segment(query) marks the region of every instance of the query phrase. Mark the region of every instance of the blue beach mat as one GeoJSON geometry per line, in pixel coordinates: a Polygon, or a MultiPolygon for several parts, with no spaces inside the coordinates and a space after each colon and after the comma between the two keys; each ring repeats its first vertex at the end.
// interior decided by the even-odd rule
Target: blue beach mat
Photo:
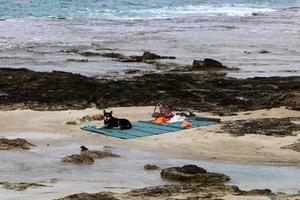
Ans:
{"type": "Polygon", "coordinates": [[[132,124],[132,128],[128,130],[110,129],[103,128],[96,126],[98,125],[90,124],[86,124],[82,126],[81,127],[82,130],[93,132],[113,137],[124,139],[131,139],[135,138],[161,134],[189,129],[197,127],[212,125],[219,123],[219,119],[201,118],[196,117],[192,117],[187,120],[188,121],[193,124],[192,125],[191,127],[186,128],[182,128],[181,126],[181,122],[175,123],[168,123],[158,124],[154,123],[151,121],[141,121],[133,122],[132,124]]]}

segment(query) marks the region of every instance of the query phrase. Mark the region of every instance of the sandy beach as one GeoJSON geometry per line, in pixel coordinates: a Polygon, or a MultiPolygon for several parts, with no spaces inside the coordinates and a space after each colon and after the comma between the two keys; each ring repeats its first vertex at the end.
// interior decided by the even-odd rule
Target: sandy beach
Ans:
{"type": "MultiPolygon", "coordinates": [[[[279,148],[295,142],[300,139],[299,132],[295,132],[295,136],[278,137],[257,135],[248,135],[235,137],[225,133],[221,133],[220,124],[206,127],[201,127],[183,131],[159,135],[128,140],[118,139],[97,134],[89,133],[80,129],[80,125],[67,125],[66,122],[75,120],[80,123],[79,119],[85,115],[102,113],[102,110],[94,109],[85,109],[87,110],[47,111],[38,111],[26,110],[4,111],[0,112],[0,119],[1,132],[18,132],[20,137],[26,136],[26,132],[55,133],[71,135],[74,140],[78,141],[78,146],[87,141],[92,141],[100,145],[111,145],[123,147],[128,147],[150,151],[170,157],[201,160],[215,160],[230,161],[242,163],[288,164],[299,165],[300,161],[299,153],[291,150],[283,150],[279,148]]],[[[197,113],[198,116],[220,118],[222,122],[245,119],[299,117],[300,111],[292,111],[282,107],[266,110],[261,110],[245,112],[240,112],[235,116],[220,117],[207,113],[197,113]]],[[[127,118],[133,121],[154,119],[150,116],[153,111],[153,107],[126,107],[122,108],[110,108],[115,112],[117,116],[127,118]]],[[[95,121],[97,122],[93,122],[101,125],[104,123],[95,121]]],[[[46,144],[49,141],[41,141],[46,144]]]]}

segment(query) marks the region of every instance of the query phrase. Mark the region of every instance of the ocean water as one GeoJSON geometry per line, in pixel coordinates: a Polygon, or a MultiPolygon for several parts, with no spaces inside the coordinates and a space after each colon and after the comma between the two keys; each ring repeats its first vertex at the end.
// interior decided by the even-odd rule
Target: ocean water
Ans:
{"type": "Polygon", "coordinates": [[[176,17],[196,15],[242,15],[251,14],[251,12],[270,11],[277,9],[298,6],[298,0],[217,0],[219,1],[213,0],[112,0],[110,1],[100,0],[28,0],[0,0],[0,16],[5,17],[40,17],[51,16],[56,17],[79,18],[122,19],[135,19],[176,17]]]}
{"type": "Polygon", "coordinates": [[[258,76],[283,76],[300,75],[300,44],[300,0],[142,0],[114,0],[108,1],[94,0],[0,0],[0,67],[21,68],[26,68],[37,71],[51,71],[56,70],[82,74],[88,76],[100,77],[110,75],[118,77],[124,77],[124,69],[138,69],[143,72],[158,71],[155,66],[139,63],[121,63],[110,59],[99,57],[87,58],[89,62],[81,63],[69,61],[76,59],[87,59],[75,53],[64,53],[64,50],[73,49],[80,51],[115,52],[131,55],[140,54],[144,51],[150,51],[160,54],[178,57],[173,62],[178,65],[190,65],[194,59],[212,58],[218,60],[231,67],[240,67],[240,71],[227,74],[234,77],[243,78],[258,76]],[[262,50],[269,50],[269,54],[258,54],[262,50]]]}

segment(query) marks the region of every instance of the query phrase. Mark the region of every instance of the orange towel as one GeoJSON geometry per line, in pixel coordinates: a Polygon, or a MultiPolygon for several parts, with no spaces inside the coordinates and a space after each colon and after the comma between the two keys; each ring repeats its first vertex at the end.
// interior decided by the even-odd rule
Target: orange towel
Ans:
{"type": "Polygon", "coordinates": [[[165,123],[170,120],[170,118],[164,117],[159,117],[155,119],[154,122],[155,123],[159,123],[157,124],[164,123],[165,123]]]}
{"type": "Polygon", "coordinates": [[[191,124],[193,123],[191,123],[187,121],[183,121],[181,125],[183,128],[187,128],[193,125],[191,124]]]}

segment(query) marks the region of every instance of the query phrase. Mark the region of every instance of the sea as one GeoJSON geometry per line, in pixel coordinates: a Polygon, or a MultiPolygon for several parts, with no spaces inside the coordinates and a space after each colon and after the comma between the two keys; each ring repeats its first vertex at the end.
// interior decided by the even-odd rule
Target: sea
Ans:
{"type": "Polygon", "coordinates": [[[65,71],[95,77],[113,76],[118,77],[125,77],[124,69],[137,69],[143,72],[162,72],[153,65],[142,63],[121,63],[109,58],[97,57],[86,58],[76,53],[72,53],[75,48],[80,52],[88,51],[103,52],[116,52],[128,55],[139,55],[146,51],[150,51],[161,55],[176,56],[177,60],[167,61],[180,66],[191,65],[194,59],[212,58],[220,61],[227,66],[240,68],[240,70],[228,73],[228,77],[245,78],[260,76],[291,76],[300,75],[300,0],[112,0],[108,1],[98,0],[0,0],[0,67],[17,68],[26,68],[36,71],[65,71]],[[87,62],[75,62],[83,59],[87,62]],[[265,50],[269,53],[260,53],[265,50]]]}

